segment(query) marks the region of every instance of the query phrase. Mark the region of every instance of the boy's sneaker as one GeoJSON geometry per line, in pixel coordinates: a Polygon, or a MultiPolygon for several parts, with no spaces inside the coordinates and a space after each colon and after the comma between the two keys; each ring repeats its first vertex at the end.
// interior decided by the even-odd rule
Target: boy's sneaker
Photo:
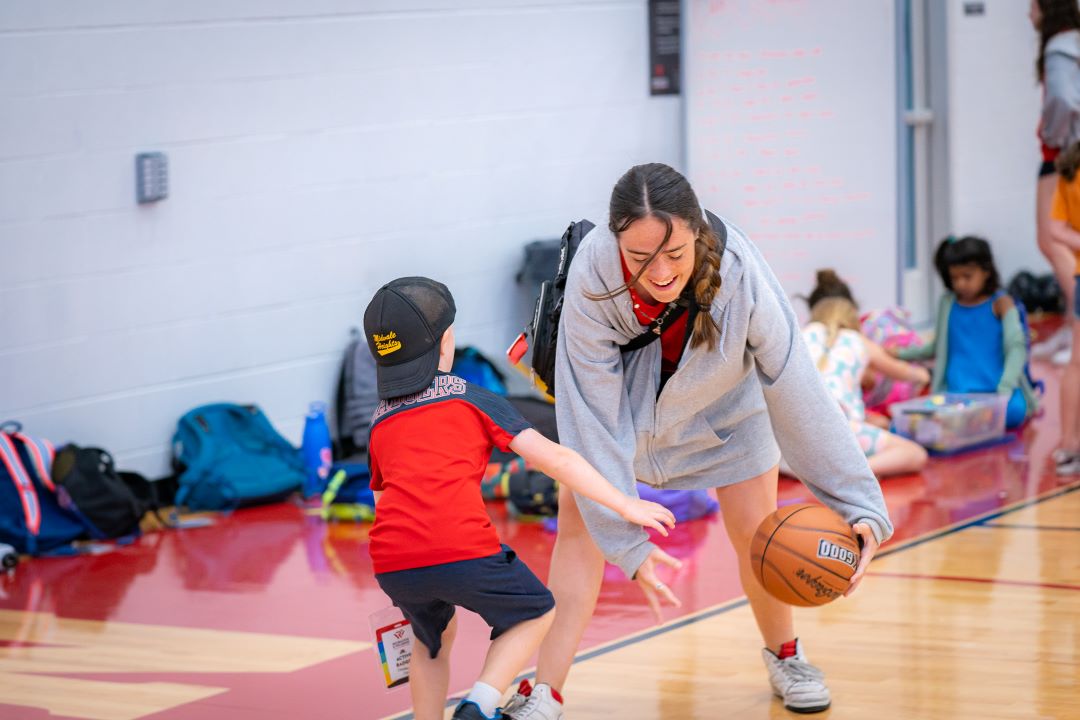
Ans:
{"type": "Polygon", "coordinates": [[[781,659],[767,648],[763,649],[762,654],[769,673],[771,686],[775,694],[783,699],[784,705],[788,710],[800,713],[814,713],[826,710],[831,704],[830,692],[824,682],[824,675],[820,670],[808,662],[803,652],[801,641],[796,640],[796,656],[781,659]]]}
{"type": "Polygon", "coordinates": [[[505,717],[499,709],[496,709],[494,716],[486,716],[475,702],[464,700],[457,706],[451,720],[500,720],[505,717]]]}
{"type": "Polygon", "coordinates": [[[553,690],[549,685],[542,683],[531,688],[527,680],[523,680],[519,686],[518,690],[512,697],[503,710],[504,717],[514,720],[563,720],[562,703],[556,698],[553,690]]]}

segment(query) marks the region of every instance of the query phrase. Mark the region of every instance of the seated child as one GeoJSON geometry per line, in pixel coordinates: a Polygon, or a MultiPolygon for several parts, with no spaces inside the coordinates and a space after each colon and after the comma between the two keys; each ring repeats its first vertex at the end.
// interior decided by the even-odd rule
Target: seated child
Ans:
{"type": "Polygon", "coordinates": [[[811,321],[803,330],[803,337],[830,393],[838,402],[846,415],[873,472],[879,477],[920,471],[926,465],[927,453],[923,447],[914,442],[867,422],[862,393],[862,382],[865,371],[869,368],[896,379],[925,385],[931,378],[925,368],[894,359],[881,346],[862,335],[857,309],[847,286],[829,269],[817,273],[818,282],[809,299],[811,306],[811,321]]]}
{"type": "Polygon", "coordinates": [[[442,719],[449,683],[449,650],[456,631],[455,606],[476,612],[492,627],[492,641],[478,682],[452,715],[457,720],[480,720],[503,717],[497,706],[504,692],[538,647],[553,619],[554,597],[508,546],[502,545],[482,501],[480,485],[493,446],[514,453],[573,490],[618,512],[624,519],[668,534],[664,526],[674,527],[674,516],[660,505],[624,495],[605,480],[580,455],[543,437],[503,398],[449,373],[454,359],[454,301],[446,286],[424,277],[407,277],[392,281],[378,291],[365,311],[364,330],[376,367],[380,402],[373,416],[369,444],[370,485],[376,493],[376,514],[369,545],[378,584],[411,623],[415,639],[410,667],[410,684],[416,720],[442,719]]]}
{"type": "Polygon", "coordinates": [[[1013,298],[1002,290],[990,247],[986,240],[972,236],[950,237],[941,242],[935,254],[935,265],[948,292],[942,299],[937,317],[934,341],[921,347],[896,350],[897,357],[908,360],[935,358],[931,392],[970,393],[995,393],[1009,396],[1005,425],[1010,429],[1017,427],[1037,410],[1037,395],[1025,371],[1028,360],[1026,336],[1013,298]]]}

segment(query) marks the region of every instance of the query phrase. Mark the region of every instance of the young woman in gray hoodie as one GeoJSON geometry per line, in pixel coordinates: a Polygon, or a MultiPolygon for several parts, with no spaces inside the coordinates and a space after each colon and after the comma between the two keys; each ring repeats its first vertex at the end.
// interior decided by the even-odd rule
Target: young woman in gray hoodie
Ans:
{"type": "MultiPolygon", "coordinates": [[[[831,700],[821,672],[807,662],[793,625],[791,608],[766,593],[752,574],[749,545],[757,524],[777,507],[778,464],[781,453],[818,498],[852,524],[864,547],[853,590],[879,544],[893,533],[880,488],[837,403],[827,393],[801,339],[799,325],[782,288],[757,249],[738,228],[728,224],[723,252],[688,180],[665,164],[632,167],[613,188],[608,227],[597,226],[582,242],[570,269],[559,332],[555,390],[560,441],[580,452],[616,487],[634,497],[636,479],[657,487],[677,489],[715,488],[727,531],[739,561],[739,575],[764,641],[763,655],[774,691],[789,709],[810,713],[827,709],[831,700]],[[677,302],[691,306],[685,322],[670,322],[659,340],[625,355],[619,348],[643,332],[647,322],[677,302]]],[[[562,717],[560,691],[599,595],[605,557],[637,581],[656,612],[661,601],[679,605],[678,599],[656,574],[657,563],[678,566],[680,562],[652,544],[643,530],[564,488],[559,496],[559,532],[553,554],[549,583],[557,602],[556,620],[540,651],[536,688],[514,696],[505,712],[517,720],[557,720],[562,717]]]]}

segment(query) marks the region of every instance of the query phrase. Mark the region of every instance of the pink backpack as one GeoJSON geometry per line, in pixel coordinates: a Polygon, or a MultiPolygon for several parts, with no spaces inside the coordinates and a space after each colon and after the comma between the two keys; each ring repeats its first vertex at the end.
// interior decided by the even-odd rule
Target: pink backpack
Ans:
{"type": "MultiPolygon", "coordinates": [[[[911,324],[909,311],[898,307],[889,307],[884,309],[867,311],[860,318],[863,335],[887,349],[897,347],[910,347],[922,345],[922,341],[911,324]]],[[[868,389],[864,389],[864,401],[867,411],[887,414],[887,408],[892,403],[911,399],[916,396],[917,391],[915,385],[908,382],[896,381],[878,373],[872,373],[873,385],[868,389]]]]}

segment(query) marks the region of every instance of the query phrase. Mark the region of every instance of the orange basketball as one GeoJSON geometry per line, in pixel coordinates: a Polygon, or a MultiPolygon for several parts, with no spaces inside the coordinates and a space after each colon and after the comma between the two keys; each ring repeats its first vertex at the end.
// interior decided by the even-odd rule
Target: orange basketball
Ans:
{"type": "Polygon", "coordinates": [[[751,542],[751,558],[755,575],[769,593],[783,602],[798,606],[816,606],[828,603],[840,597],[847,589],[858,565],[860,554],[858,542],[849,525],[833,511],[820,505],[800,504],[781,508],[764,519],[760,524],[751,542]]]}

